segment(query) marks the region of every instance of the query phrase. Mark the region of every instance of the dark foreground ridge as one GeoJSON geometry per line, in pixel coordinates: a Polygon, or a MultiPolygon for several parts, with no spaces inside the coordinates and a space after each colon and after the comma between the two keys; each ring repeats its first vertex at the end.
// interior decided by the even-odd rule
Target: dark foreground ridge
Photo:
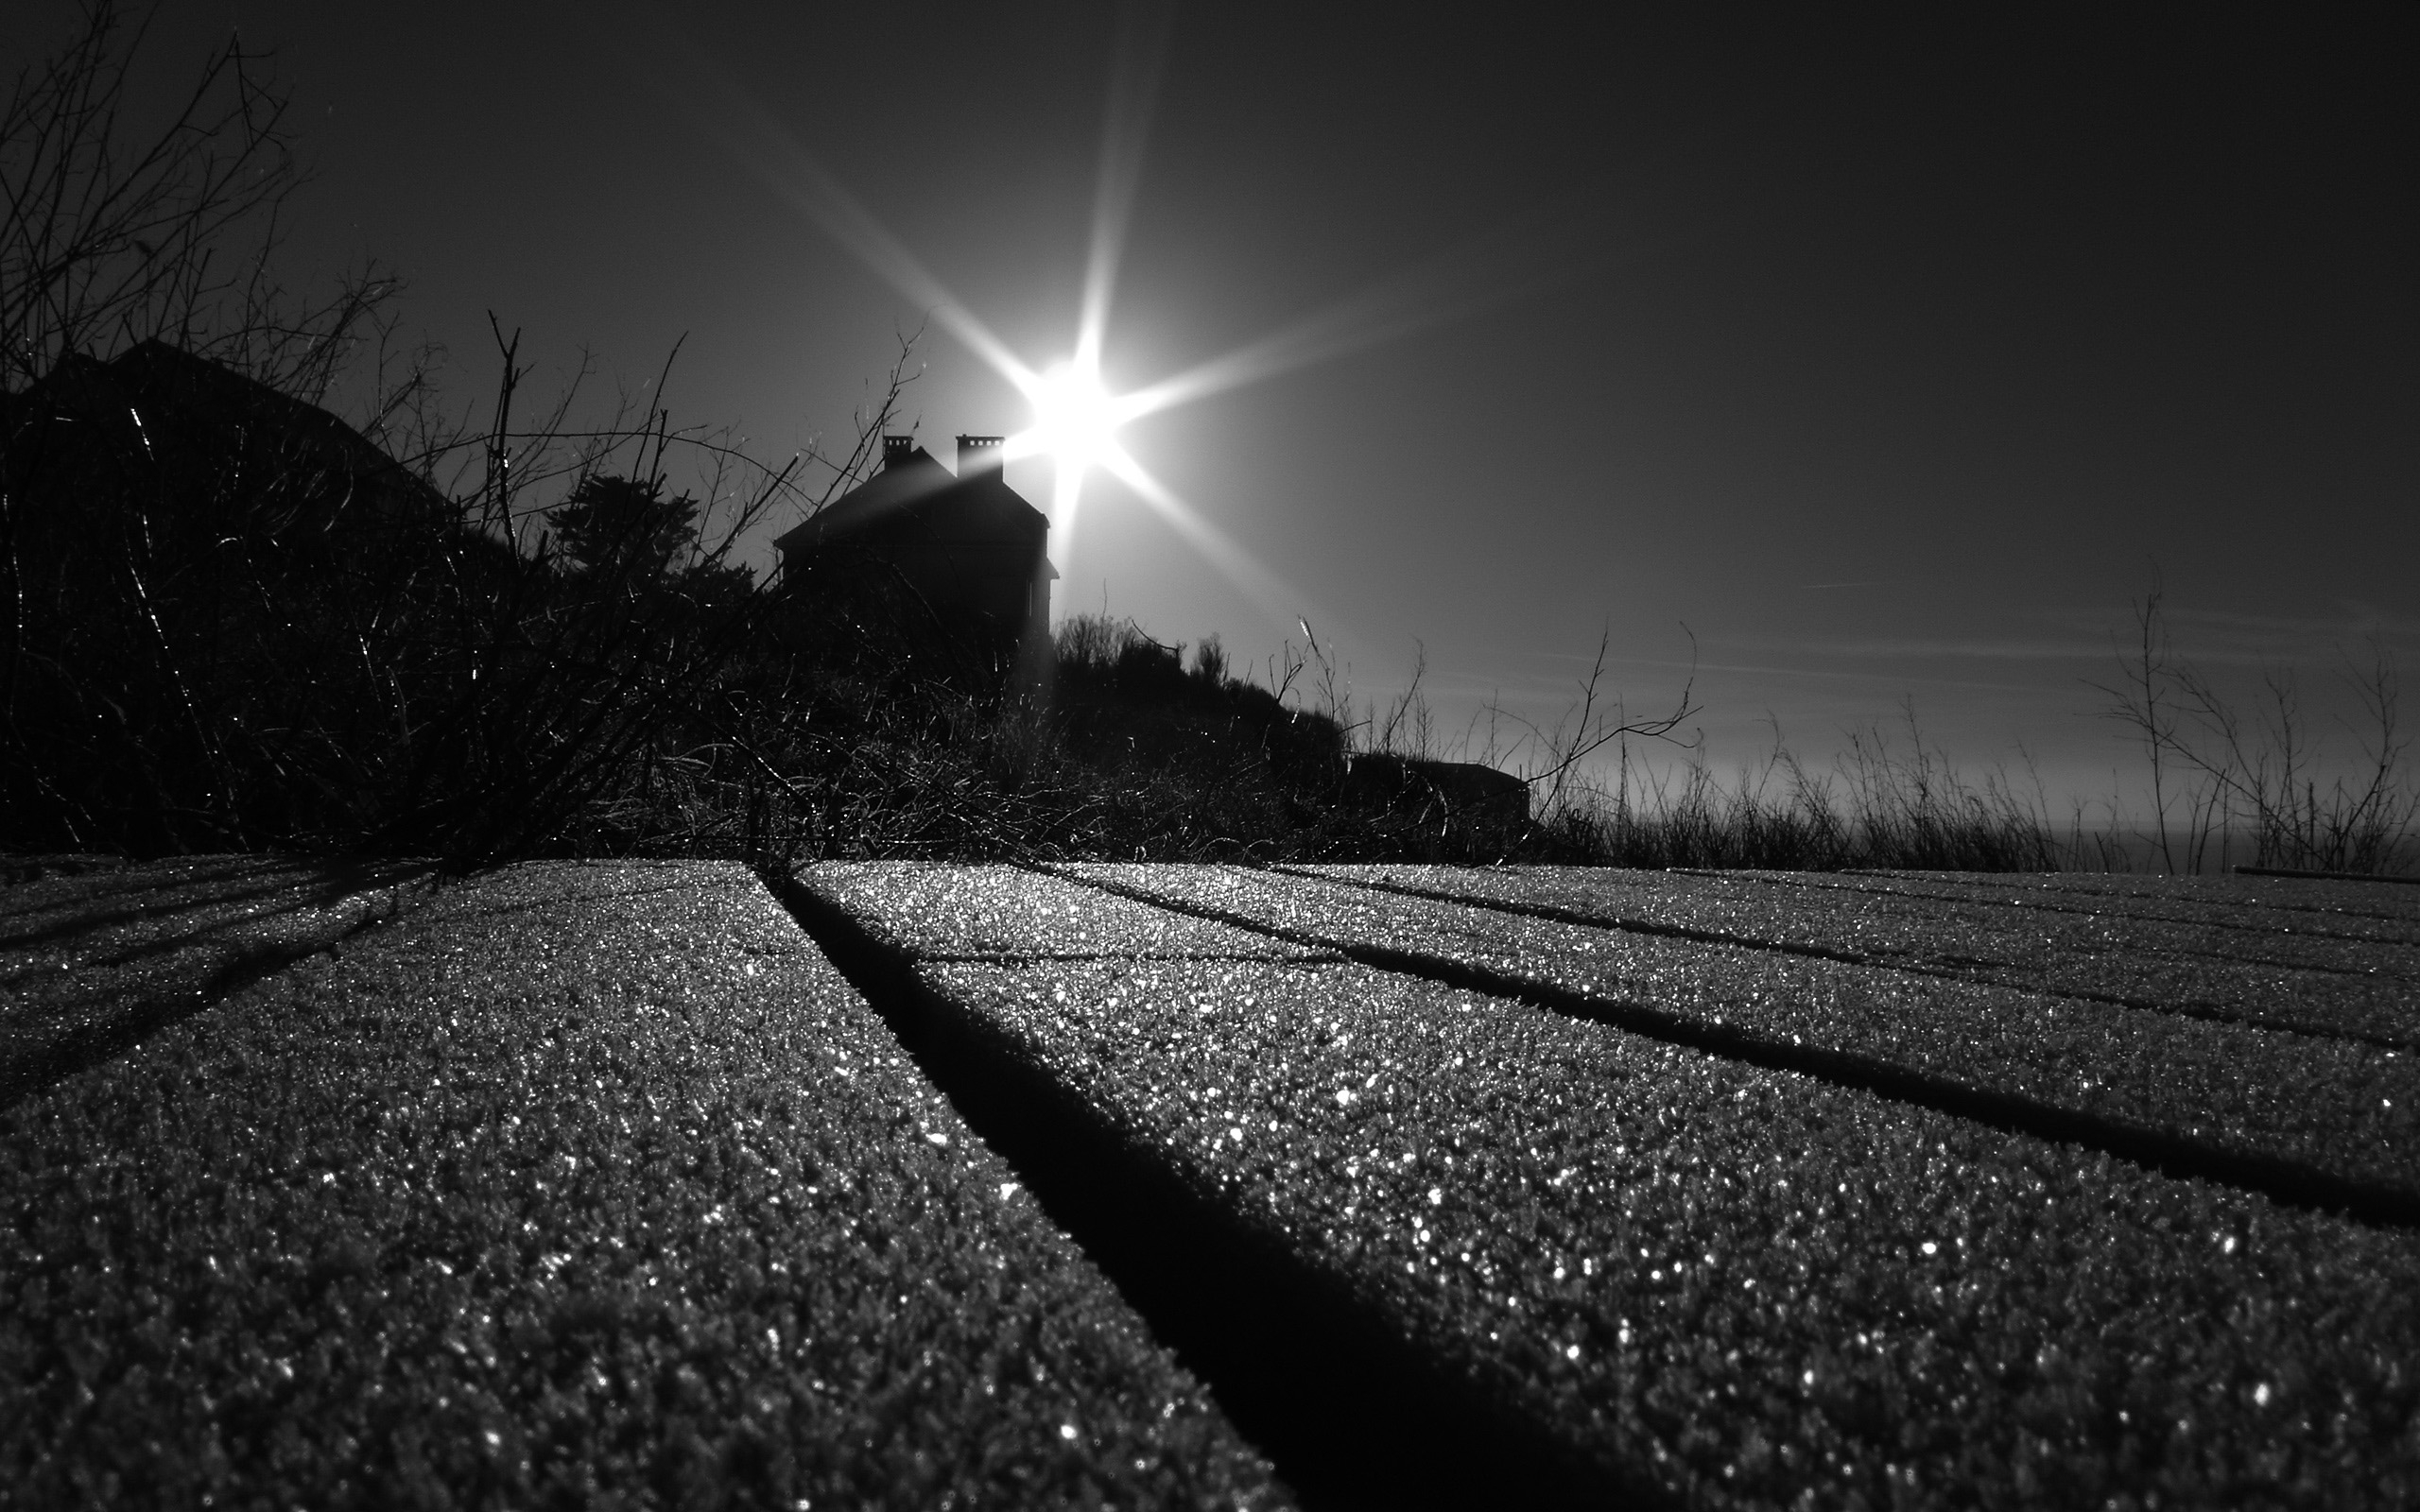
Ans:
{"type": "Polygon", "coordinates": [[[1128,1141],[1080,1091],[1051,1075],[1012,1040],[936,990],[919,974],[914,957],[871,932],[860,919],[774,868],[763,878],[986,1143],[1007,1160],[1046,1210],[1195,1374],[1307,1507],[1329,1509],[1497,1505],[1539,1508],[1674,1504],[1654,1486],[1593,1463],[1455,1373],[1282,1242],[1236,1223],[1234,1211],[1192,1188],[1150,1150],[1128,1141]]]}
{"type": "Polygon", "coordinates": [[[1359,963],[1536,1007],[1765,1068],[1795,1073],[2011,1132],[2097,1150],[2172,1177],[2212,1181],[2257,1194],[2281,1205],[2401,1229],[2420,1228],[2420,1191],[2354,1178],[2310,1162],[2176,1136],[2157,1127],[2010,1093],[1858,1053],[1783,1040],[1729,1022],[1572,988],[1478,963],[1354,936],[1348,932],[1280,923],[1258,911],[1219,906],[1161,889],[1128,885],[1089,867],[1054,871],[1109,893],[1314,948],[1332,950],[1359,963]]]}

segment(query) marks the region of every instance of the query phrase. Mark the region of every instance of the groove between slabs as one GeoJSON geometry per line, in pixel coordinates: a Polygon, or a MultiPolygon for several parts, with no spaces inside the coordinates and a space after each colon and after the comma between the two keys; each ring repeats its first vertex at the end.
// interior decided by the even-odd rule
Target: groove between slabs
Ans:
{"type": "Polygon", "coordinates": [[[1051,872],[1108,893],[1306,946],[1335,951],[1361,964],[1502,998],[1770,1069],[1804,1074],[2005,1130],[2100,1151],[2173,1177],[2206,1180],[2257,1193],[2284,1207],[2336,1213],[2382,1227],[2420,1228],[2420,1194],[2353,1181],[2298,1161],[2211,1148],[2150,1129],[1951,1082],[1939,1076],[1822,1047],[1787,1043],[1642,1004],[1614,1002],[1421,953],[1335,940],[1262,922],[1204,904],[1167,899],[1099,878],[1051,872]]]}
{"type": "MultiPolygon", "coordinates": [[[[1856,879],[1870,877],[1885,881],[1918,882],[1921,878],[1893,871],[1846,872],[1820,874],[1852,880],[1820,885],[1836,890],[1886,898],[1939,899],[1946,895],[1910,891],[1905,888],[1867,885],[1856,879]]],[[[1796,873],[1785,876],[1763,872],[1730,872],[1696,868],[1668,868],[1675,875],[1713,879],[1736,879],[1769,887],[1806,889],[1809,884],[1790,879],[1819,874],[1796,873]]],[[[2328,908],[2270,901],[2263,905],[2275,910],[2325,918],[2330,913],[2400,925],[2410,923],[2404,916],[2360,908],[2328,908]]],[[[2079,917],[2090,917],[2106,911],[2079,903],[2042,898],[2013,897],[2003,901],[2011,905],[2079,917]]],[[[2188,898],[2162,899],[2153,894],[2118,892],[2107,896],[2154,902],[2194,902],[2188,898]]],[[[2267,934],[2267,928],[2217,919],[2207,921],[2210,927],[2257,934],[2267,934]]],[[[2314,926],[2307,932],[2313,936],[2360,940],[2365,937],[2314,926]]],[[[2324,880],[2401,881],[2414,882],[2420,879],[2387,879],[2372,877],[2336,877],[2324,880]]],[[[2145,914],[2136,917],[2182,923],[2174,915],[2145,914]]]]}
{"type": "MultiPolygon", "coordinates": [[[[1313,872],[1277,865],[1264,869],[1276,875],[1583,927],[1759,951],[1954,982],[1972,982],[1979,979],[1960,971],[1823,946],[1762,939],[1713,930],[1594,916],[1550,904],[1457,894],[1366,878],[1313,872]]],[[[2290,1027],[2265,1025],[2199,1005],[2165,1003],[2112,993],[2059,989],[2059,997],[2222,1024],[2265,1027],[2395,1051],[2407,1048],[2404,1040],[2350,1028],[2290,1027]]]]}
{"type": "Polygon", "coordinates": [[[1451,1505],[1547,1507],[1667,1503],[1660,1490],[1626,1482],[1455,1379],[1376,1316],[1336,1278],[1312,1270],[1277,1236],[1256,1231],[1186,1184],[1162,1160],[1132,1145],[1084,1096],[1033,1063],[1012,1041],[929,988],[910,957],[875,939],[854,917],[770,868],[763,880],[853,985],[889,1022],[913,1058],[983,1140],[1016,1169],[1029,1191],[1211,1392],[1308,1509],[1451,1505]]]}

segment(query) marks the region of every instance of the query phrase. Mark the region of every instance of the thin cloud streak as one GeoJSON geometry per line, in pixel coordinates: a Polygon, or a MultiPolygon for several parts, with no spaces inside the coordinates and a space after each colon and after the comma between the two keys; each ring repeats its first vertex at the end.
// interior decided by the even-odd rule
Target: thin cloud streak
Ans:
{"type": "MultiPolygon", "coordinates": [[[[1910,676],[1901,671],[1810,668],[1764,664],[1608,656],[1607,665],[1615,664],[1804,679],[1862,681],[2038,695],[2044,692],[2038,685],[1937,677],[1910,676]]],[[[1576,661],[1590,661],[1594,658],[1572,658],[1576,661]]]]}
{"type": "Polygon", "coordinates": [[[1945,659],[2000,661],[2106,661],[2112,653],[2110,644],[2091,644],[2076,642],[2014,640],[1884,638],[1857,641],[1761,641],[1733,640],[1720,643],[1767,653],[1779,651],[1861,661],[1945,659]]]}
{"type": "MultiPolygon", "coordinates": [[[[2192,611],[2162,611],[2174,657],[2185,662],[2208,665],[2275,667],[2316,662],[2338,663],[2348,654],[2360,661],[2372,641],[2393,651],[2420,642],[2420,626],[2377,616],[2343,623],[2192,611]]],[[[2130,624],[2111,623],[2106,639],[1875,638],[1858,640],[1734,639],[1722,643],[1742,649],[1858,661],[1946,660],[2085,662],[2101,665],[2138,655],[2130,624]]]]}

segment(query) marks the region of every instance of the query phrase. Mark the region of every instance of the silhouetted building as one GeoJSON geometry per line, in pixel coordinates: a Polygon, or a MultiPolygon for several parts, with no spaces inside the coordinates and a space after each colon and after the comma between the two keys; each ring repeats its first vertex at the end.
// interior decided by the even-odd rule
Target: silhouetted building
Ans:
{"type": "Polygon", "coordinates": [[[1049,584],[1058,575],[1046,557],[1048,518],[1007,486],[1001,472],[1002,437],[958,436],[959,469],[954,474],[908,437],[885,436],[883,469],[862,485],[776,540],[783,581],[796,591],[863,594],[886,599],[961,645],[977,648],[998,669],[1046,654],[1049,642],[1049,584]]]}

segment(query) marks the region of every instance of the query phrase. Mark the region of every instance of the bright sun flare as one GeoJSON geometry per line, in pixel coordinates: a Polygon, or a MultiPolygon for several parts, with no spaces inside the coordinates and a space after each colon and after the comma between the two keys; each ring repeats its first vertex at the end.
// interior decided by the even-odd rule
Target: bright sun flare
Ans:
{"type": "Polygon", "coordinates": [[[1043,373],[1032,393],[1035,416],[1033,449],[1049,455],[1062,472],[1078,473],[1109,456],[1116,449],[1115,431],[1121,420],[1115,403],[1102,386],[1097,373],[1068,362],[1043,373]]]}
{"type": "Polygon", "coordinates": [[[1032,422],[1006,438],[999,459],[1048,458],[1053,475],[1049,516],[1055,551],[1076,551],[1077,520],[1089,473],[1106,473],[1184,537],[1208,562],[1278,623],[1289,625],[1307,599],[1152,474],[1126,447],[1118,435],[1125,423],[1383,338],[1391,331],[1363,318],[1357,325],[1332,312],[1141,388],[1114,395],[1102,382],[1100,357],[1118,262],[1140,168],[1144,127],[1167,30],[1165,26],[1122,29],[1116,73],[1113,78],[1080,306],[1068,358],[1045,371],[1030,367],[939,282],[890,232],[793,141],[777,135],[769,180],[858,258],[959,339],[1031,404],[1032,422]]]}

